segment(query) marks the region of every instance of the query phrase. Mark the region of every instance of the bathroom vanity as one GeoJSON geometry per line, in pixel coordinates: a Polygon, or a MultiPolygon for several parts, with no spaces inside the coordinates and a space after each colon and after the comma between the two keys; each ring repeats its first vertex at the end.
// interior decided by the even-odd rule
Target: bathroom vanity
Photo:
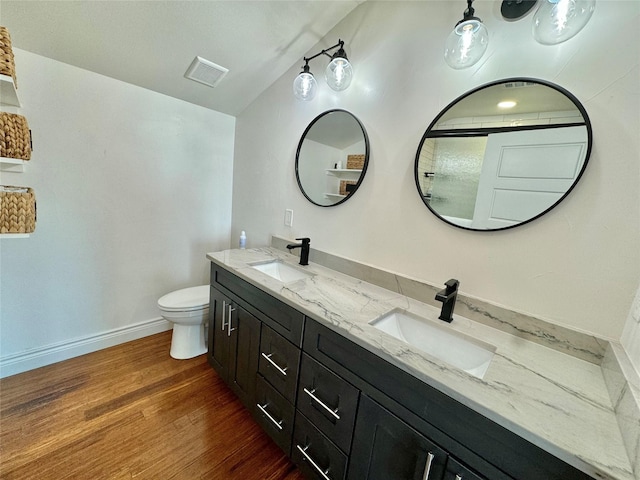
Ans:
{"type": "Polygon", "coordinates": [[[633,479],[611,406],[597,366],[454,315],[450,332],[494,347],[488,370],[474,375],[427,354],[376,327],[375,322],[392,312],[432,318],[436,308],[315,264],[300,268],[296,257],[273,248],[245,250],[230,250],[208,254],[211,263],[211,293],[208,359],[264,429],[309,478],[326,480],[353,479],[487,480],[518,479],[633,479]]]}

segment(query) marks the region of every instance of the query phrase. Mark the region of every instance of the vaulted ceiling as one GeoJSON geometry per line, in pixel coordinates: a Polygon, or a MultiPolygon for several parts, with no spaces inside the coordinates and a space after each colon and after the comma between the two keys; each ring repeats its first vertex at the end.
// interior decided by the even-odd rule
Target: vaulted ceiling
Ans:
{"type": "Polygon", "coordinates": [[[2,0],[0,8],[0,24],[8,28],[14,47],[25,50],[230,115],[237,115],[292,66],[303,63],[302,58],[338,23],[362,1],[300,0],[278,1],[267,0],[143,1],[25,1],[2,0]],[[184,74],[196,55],[230,70],[217,87],[213,88],[185,79],[184,74]]]}

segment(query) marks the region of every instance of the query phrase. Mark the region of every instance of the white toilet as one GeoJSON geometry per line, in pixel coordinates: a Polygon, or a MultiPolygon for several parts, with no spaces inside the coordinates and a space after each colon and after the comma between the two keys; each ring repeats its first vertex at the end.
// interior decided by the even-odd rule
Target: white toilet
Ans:
{"type": "Polygon", "coordinates": [[[171,357],[178,359],[185,359],[192,358],[207,352],[205,332],[205,324],[208,318],[209,306],[209,285],[203,285],[179,290],[163,295],[158,301],[158,306],[163,317],[174,324],[170,353],[171,357]]]}

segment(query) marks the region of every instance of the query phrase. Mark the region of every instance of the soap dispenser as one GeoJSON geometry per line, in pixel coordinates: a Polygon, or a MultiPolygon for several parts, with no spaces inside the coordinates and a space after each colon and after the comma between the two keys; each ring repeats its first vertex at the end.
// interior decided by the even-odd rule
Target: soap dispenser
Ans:
{"type": "Polygon", "coordinates": [[[239,242],[239,248],[241,249],[245,249],[246,247],[246,236],[245,231],[241,231],[239,242]]]}

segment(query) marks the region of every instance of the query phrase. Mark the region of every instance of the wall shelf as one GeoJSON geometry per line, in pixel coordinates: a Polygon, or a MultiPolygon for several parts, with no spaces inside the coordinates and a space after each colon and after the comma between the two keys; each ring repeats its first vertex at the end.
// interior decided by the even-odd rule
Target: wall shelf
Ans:
{"type": "Polygon", "coordinates": [[[5,75],[0,75],[0,104],[18,107],[21,107],[21,105],[18,97],[17,90],[12,77],[5,75]]]}
{"type": "Polygon", "coordinates": [[[331,193],[324,193],[325,197],[330,198],[338,199],[342,199],[346,197],[346,195],[335,194],[331,193]]]}
{"type": "Polygon", "coordinates": [[[30,234],[17,233],[2,233],[4,234],[0,234],[0,239],[5,238],[29,238],[30,236],[30,234]]]}
{"type": "Polygon", "coordinates": [[[327,169],[325,174],[341,178],[348,177],[356,179],[359,178],[360,174],[362,173],[362,169],[327,169]]]}
{"type": "Polygon", "coordinates": [[[3,171],[16,173],[20,173],[24,172],[25,164],[26,166],[27,161],[20,159],[10,158],[4,157],[0,157],[0,171],[3,171]]]}

